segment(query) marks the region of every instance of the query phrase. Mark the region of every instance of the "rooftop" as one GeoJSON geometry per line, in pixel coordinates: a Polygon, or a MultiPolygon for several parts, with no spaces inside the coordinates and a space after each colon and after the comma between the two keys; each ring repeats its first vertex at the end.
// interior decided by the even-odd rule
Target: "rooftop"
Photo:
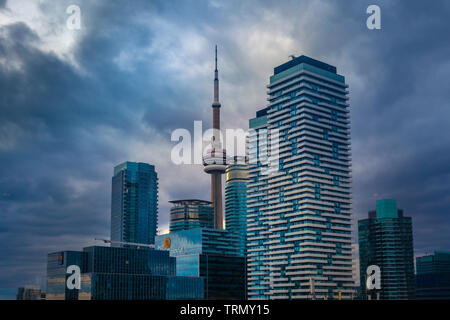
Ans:
{"type": "Polygon", "coordinates": [[[168,202],[174,204],[179,205],[211,205],[212,203],[211,201],[196,199],[184,199],[180,200],[172,200],[168,202]]]}
{"type": "Polygon", "coordinates": [[[338,72],[337,71],[336,67],[303,55],[301,55],[301,56],[293,58],[293,59],[274,68],[274,75],[275,75],[295,66],[299,64],[304,63],[311,65],[329,72],[336,74],[338,72]]]}

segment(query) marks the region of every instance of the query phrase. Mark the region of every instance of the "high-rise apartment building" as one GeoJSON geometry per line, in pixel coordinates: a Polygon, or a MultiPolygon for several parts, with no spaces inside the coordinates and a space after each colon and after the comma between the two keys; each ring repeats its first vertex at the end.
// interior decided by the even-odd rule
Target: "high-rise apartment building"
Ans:
{"type": "Polygon", "coordinates": [[[199,200],[195,199],[188,199],[186,200],[178,200],[168,201],[174,205],[170,210],[170,232],[200,228],[214,228],[214,217],[213,208],[210,201],[199,200]]]}
{"type": "Polygon", "coordinates": [[[249,122],[250,131],[248,141],[250,169],[247,190],[247,229],[248,299],[337,299],[340,293],[343,299],[351,298],[353,290],[351,236],[351,197],[350,126],[348,97],[348,87],[343,76],[338,74],[335,67],[301,55],[275,68],[268,87],[268,106],[257,112],[257,116],[249,122]]]}
{"type": "Polygon", "coordinates": [[[376,265],[380,268],[381,276],[381,286],[379,298],[384,300],[403,299],[414,299],[415,293],[414,260],[412,226],[412,221],[410,217],[403,217],[403,211],[397,209],[397,205],[395,200],[380,200],[376,202],[376,211],[370,211],[368,219],[358,220],[358,227],[361,294],[363,298],[367,298],[368,294],[366,288],[366,274],[368,266],[372,265],[376,265]]]}
{"type": "Polygon", "coordinates": [[[227,166],[226,174],[225,197],[225,225],[227,231],[237,234],[239,238],[239,246],[242,255],[245,255],[246,241],[246,234],[247,194],[248,172],[248,164],[246,164],[244,159],[241,164],[236,161],[236,163],[232,163],[227,166]]]}
{"type": "Polygon", "coordinates": [[[124,162],[114,168],[114,175],[112,179],[111,220],[111,240],[115,241],[124,242],[148,244],[153,244],[157,229],[158,199],[158,182],[157,173],[154,166],[146,163],[124,162]]]}
{"type": "Polygon", "coordinates": [[[421,300],[450,300],[450,251],[436,251],[431,255],[422,256],[416,258],[416,299],[421,300]]]}

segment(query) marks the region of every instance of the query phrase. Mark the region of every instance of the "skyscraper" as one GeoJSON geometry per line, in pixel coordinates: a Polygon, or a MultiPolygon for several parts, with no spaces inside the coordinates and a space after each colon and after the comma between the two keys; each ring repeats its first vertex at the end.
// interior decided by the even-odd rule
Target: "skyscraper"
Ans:
{"type": "Polygon", "coordinates": [[[239,243],[241,254],[245,256],[246,238],[247,193],[248,173],[248,164],[242,163],[232,163],[227,165],[226,174],[225,197],[225,212],[226,230],[233,233],[237,234],[239,238],[239,243]]]}
{"type": "Polygon", "coordinates": [[[184,230],[199,228],[214,228],[214,216],[213,209],[211,205],[211,202],[202,200],[192,199],[188,199],[186,200],[180,200],[168,201],[174,205],[170,210],[170,232],[184,230]]]}
{"type": "Polygon", "coordinates": [[[450,251],[435,251],[433,255],[429,255],[418,257],[416,259],[416,299],[421,300],[450,300],[450,251]]]}
{"type": "Polygon", "coordinates": [[[214,212],[214,225],[216,229],[223,229],[222,196],[222,174],[225,173],[226,167],[226,153],[222,146],[219,133],[220,127],[220,112],[221,104],[219,101],[219,84],[217,64],[217,44],[215,50],[215,67],[214,90],[214,99],[212,104],[213,114],[213,128],[214,132],[212,138],[211,147],[204,159],[204,171],[211,175],[211,200],[214,212]]]}
{"type": "Polygon", "coordinates": [[[381,276],[381,284],[380,299],[414,299],[415,293],[414,261],[412,227],[412,221],[410,217],[403,217],[403,211],[397,209],[397,205],[395,200],[380,200],[376,202],[376,211],[369,211],[369,219],[359,220],[358,224],[359,252],[360,258],[360,273],[361,293],[363,297],[367,297],[366,282],[366,275],[367,267],[371,265],[376,265],[380,268],[381,276]]]}
{"type": "Polygon", "coordinates": [[[125,162],[114,168],[114,174],[112,181],[111,216],[111,240],[116,241],[149,244],[153,244],[157,229],[158,199],[158,180],[156,171],[154,166],[145,163],[125,162]]]}
{"type": "Polygon", "coordinates": [[[247,195],[247,235],[248,291],[249,299],[337,299],[340,291],[343,299],[350,298],[353,292],[351,241],[351,182],[349,105],[347,101],[348,87],[343,76],[339,75],[335,67],[301,55],[276,67],[268,85],[269,105],[257,112],[257,116],[249,122],[250,131],[248,143],[250,162],[249,179],[247,195]]]}

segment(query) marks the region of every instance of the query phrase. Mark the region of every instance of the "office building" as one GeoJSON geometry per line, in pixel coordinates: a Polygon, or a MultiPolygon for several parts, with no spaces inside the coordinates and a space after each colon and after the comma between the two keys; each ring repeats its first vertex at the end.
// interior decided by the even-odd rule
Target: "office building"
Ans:
{"type": "Polygon", "coordinates": [[[358,227],[360,270],[361,296],[367,299],[369,294],[366,289],[366,274],[368,266],[372,265],[376,265],[380,268],[381,276],[381,286],[379,298],[383,300],[406,299],[414,299],[415,293],[414,260],[412,228],[412,221],[410,217],[404,217],[402,210],[397,209],[397,205],[395,200],[380,200],[376,202],[376,211],[370,211],[368,219],[358,220],[358,227]]]}
{"type": "Polygon", "coordinates": [[[227,231],[237,234],[239,239],[239,244],[241,255],[245,255],[246,242],[247,204],[247,194],[248,172],[248,164],[245,163],[245,159],[243,159],[242,163],[231,163],[227,165],[226,174],[225,197],[225,225],[227,231]]]}
{"type": "Polygon", "coordinates": [[[338,299],[340,293],[342,299],[351,299],[353,291],[351,240],[351,191],[350,128],[348,96],[348,87],[343,76],[338,74],[335,67],[302,55],[276,67],[267,87],[269,104],[257,112],[255,117],[249,121],[248,153],[250,166],[247,190],[247,227],[248,299],[338,299]]]}
{"type": "Polygon", "coordinates": [[[129,248],[93,246],[84,248],[82,252],[72,251],[65,251],[48,254],[47,275],[47,300],[154,300],[177,299],[203,299],[204,290],[202,278],[196,277],[177,277],[175,258],[170,257],[168,252],[164,251],[145,248],[129,248]],[[69,265],[75,265],[79,267],[81,272],[80,281],[80,289],[69,289],[66,282],[71,274],[66,272],[69,265]]]}
{"type": "Polygon", "coordinates": [[[148,244],[153,244],[157,229],[158,199],[158,180],[156,171],[154,166],[145,163],[125,162],[114,168],[114,175],[112,179],[111,220],[111,240],[120,242],[124,242],[148,244]]]}
{"type": "Polygon", "coordinates": [[[71,290],[67,287],[66,282],[70,274],[67,274],[67,268],[72,265],[79,266],[82,272],[86,269],[85,264],[87,260],[85,252],[75,251],[61,251],[63,252],[52,253],[48,254],[47,261],[47,300],[72,300],[87,299],[86,290],[86,282],[82,283],[83,292],[79,292],[79,290],[71,290]]]}
{"type": "Polygon", "coordinates": [[[17,292],[16,299],[17,300],[46,300],[46,292],[41,290],[41,289],[36,287],[30,286],[32,287],[19,287],[17,292]]]}
{"type": "Polygon", "coordinates": [[[416,258],[416,300],[450,300],[450,251],[435,251],[433,255],[428,255],[416,258]]]}
{"type": "Polygon", "coordinates": [[[214,216],[213,209],[211,202],[202,200],[192,199],[188,199],[186,200],[180,200],[168,201],[174,205],[170,210],[170,232],[200,228],[214,228],[214,216]]]}
{"type": "Polygon", "coordinates": [[[236,235],[225,230],[197,228],[199,229],[183,230],[155,237],[155,247],[159,250],[168,250],[171,257],[176,257],[176,264],[177,276],[201,277],[204,281],[204,295],[205,299],[216,300],[242,300],[246,298],[245,257],[240,255],[239,244],[239,239],[236,235]]]}

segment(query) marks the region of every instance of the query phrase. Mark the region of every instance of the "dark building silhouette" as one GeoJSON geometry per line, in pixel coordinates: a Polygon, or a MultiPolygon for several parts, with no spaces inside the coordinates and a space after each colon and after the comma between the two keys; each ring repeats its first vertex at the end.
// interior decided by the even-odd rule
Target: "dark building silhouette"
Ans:
{"type": "Polygon", "coordinates": [[[363,298],[367,298],[366,282],[366,271],[368,266],[373,265],[380,267],[381,273],[381,282],[380,299],[415,299],[415,293],[414,259],[413,246],[412,223],[411,217],[403,217],[403,210],[397,210],[396,200],[381,200],[376,202],[376,211],[369,211],[369,219],[358,220],[360,267],[360,272],[361,294],[363,298]]]}
{"type": "Polygon", "coordinates": [[[416,258],[416,299],[421,300],[450,300],[450,251],[435,251],[433,255],[429,255],[416,258]]]}

